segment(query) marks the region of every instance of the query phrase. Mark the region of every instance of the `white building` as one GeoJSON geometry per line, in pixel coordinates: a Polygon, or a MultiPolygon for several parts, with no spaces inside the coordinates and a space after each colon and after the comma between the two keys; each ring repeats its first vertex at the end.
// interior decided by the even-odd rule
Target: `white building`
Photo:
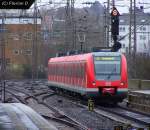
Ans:
{"type": "MultiPolygon", "coordinates": [[[[137,53],[148,54],[150,55],[150,14],[148,13],[144,13],[143,11],[139,10],[137,10],[136,15],[136,34],[137,42],[136,49],[137,53]]],[[[121,52],[128,53],[129,49],[129,31],[130,15],[128,14],[122,14],[119,18],[120,20],[119,25],[120,23],[119,28],[119,38],[120,38],[125,36],[126,37],[119,42],[122,44],[121,52]]],[[[131,49],[133,49],[134,43],[131,43],[131,49]]]]}

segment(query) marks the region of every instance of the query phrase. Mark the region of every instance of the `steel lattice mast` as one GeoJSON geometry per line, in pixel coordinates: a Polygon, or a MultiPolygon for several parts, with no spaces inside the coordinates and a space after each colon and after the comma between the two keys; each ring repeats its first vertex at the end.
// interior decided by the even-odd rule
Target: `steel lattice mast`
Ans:
{"type": "Polygon", "coordinates": [[[129,35],[129,53],[130,55],[133,51],[135,55],[136,54],[136,50],[137,46],[136,48],[137,43],[135,42],[137,42],[136,33],[136,0],[130,0],[130,20],[129,35]]]}
{"type": "Polygon", "coordinates": [[[74,0],[67,0],[66,5],[66,13],[65,17],[66,15],[65,26],[66,26],[65,29],[66,34],[65,35],[65,42],[66,46],[65,51],[70,51],[71,49],[75,49],[76,45],[75,46],[76,42],[75,44],[76,40],[75,35],[75,28],[74,13],[74,0]]]}

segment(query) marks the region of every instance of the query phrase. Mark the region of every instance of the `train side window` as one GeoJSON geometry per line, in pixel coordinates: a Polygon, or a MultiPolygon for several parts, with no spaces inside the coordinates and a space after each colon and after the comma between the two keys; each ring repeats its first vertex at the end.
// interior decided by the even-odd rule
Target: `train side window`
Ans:
{"type": "Polygon", "coordinates": [[[64,62],[61,67],[61,72],[62,72],[61,76],[64,76],[64,62]]]}
{"type": "Polygon", "coordinates": [[[64,63],[64,76],[66,76],[66,63],[64,63]]]}
{"type": "Polygon", "coordinates": [[[72,77],[72,62],[70,65],[70,69],[69,76],[72,77]]]}
{"type": "Polygon", "coordinates": [[[78,78],[78,64],[76,64],[76,78],[78,78]]]}
{"type": "Polygon", "coordinates": [[[65,64],[65,75],[68,76],[68,66],[69,65],[65,64]]]}
{"type": "Polygon", "coordinates": [[[61,65],[59,64],[57,64],[57,74],[59,77],[61,73],[60,69],[61,65]]]}
{"type": "Polygon", "coordinates": [[[80,74],[80,67],[78,62],[77,64],[77,78],[79,78],[80,74]]]}
{"type": "Polygon", "coordinates": [[[54,73],[54,65],[52,63],[50,68],[51,70],[51,75],[55,74],[54,73]]]}
{"type": "Polygon", "coordinates": [[[78,76],[80,79],[81,75],[81,63],[79,63],[79,72],[78,76]]]}
{"type": "Polygon", "coordinates": [[[84,63],[84,78],[86,78],[87,68],[86,67],[86,63],[84,63]]]}
{"type": "Polygon", "coordinates": [[[73,77],[73,72],[74,66],[73,65],[75,64],[71,63],[71,77],[73,77]]]}
{"type": "Polygon", "coordinates": [[[56,64],[54,64],[54,75],[56,75],[56,64]]]}
{"type": "Polygon", "coordinates": [[[50,75],[52,75],[52,65],[51,64],[49,65],[50,75]]]}
{"type": "Polygon", "coordinates": [[[49,75],[51,75],[51,64],[49,64],[48,71],[49,75]]]}
{"type": "Polygon", "coordinates": [[[54,64],[54,75],[56,75],[56,64],[54,64]]]}
{"type": "Polygon", "coordinates": [[[69,66],[70,65],[66,64],[66,75],[68,78],[69,74],[69,66]]]}
{"type": "Polygon", "coordinates": [[[60,68],[61,67],[60,64],[57,64],[57,74],[59,77],[61,73],[60,68]]]}
{"type": "Polygon", "coordinates": [[[75,67],[73,62],[72,65],[72,77],[74,77],[74,68],[75,70],[74,66],[75,67]]]}
{"type": "Polygon", "coordinates": [[[71,64],[72,70],[71,68],[72,72],[71,70],[71,76],[74,77],[74,63],[71,64]]]}
{"type": "Polygon", "coordinates": [[[50,66],[49,64],[48,71],[48,75],[50,75],[50,66]]]}
{"type": "Polygon", "coordinates": [[[64,64],[63,62],[61,70],[62,68],[61,72],[62,70],[62,76],[64,76],[64,64]]]}
{"type": "Polygon", "coordinates": [[[60,66],[60,76],[64,75],[63,74],[63,64],[60,64],[59,68],[60,66]]]}
{"type": "Polygon", "coordinates": [[[77,72],[76,66],[76,62],[74,65],[74,76],[76,79],[76,70],[77,72]]]}
{"type": "Polygon", "coordinates": [[[77,77],[79,77],[80,73],[80,66],[78,62],[77,64],[77,77]]]}
{"type": "Polygon", "coordinates": [[[55,74],[55,68],[54,63],[52,68],[53,70],[52,71],[54,76],[55,74]]]}
{"type": "Polygon", "coordinates": [[[56,64],[56,71],[55,69],[56,73],[56,76],[58,76],[59,71],[58,64],[56,64]]]}
{"type": "Polygon", "coordinates": [[[76,67],[76,63],[74,63],[74,67],[73,70],[74,74],[73,74],[76,79],[76,71],[77,71],[76,67]]]}
{"type": "Polygon", "coordinates": [[[82,63],[81,66],[81,77],[83,80],[84,74],[84,63],[82,63]]]}
{"type": "Polygon", "coordinates": [[[57,63],[56,68],[56,74],[58,77],[59,73],[59,65],[57,63]]]}

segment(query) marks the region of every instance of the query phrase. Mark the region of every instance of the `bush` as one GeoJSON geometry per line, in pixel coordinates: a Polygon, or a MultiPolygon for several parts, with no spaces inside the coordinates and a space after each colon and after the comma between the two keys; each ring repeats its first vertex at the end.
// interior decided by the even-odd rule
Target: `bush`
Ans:
{"type": "Polygon", "coordinates": [[[24,70],[22,75],[23,75],[24,78],[31,78],[32,76],[32,69],[31,65],[23,64],[22,67],[23,65],[23,70],[24,70]]]}

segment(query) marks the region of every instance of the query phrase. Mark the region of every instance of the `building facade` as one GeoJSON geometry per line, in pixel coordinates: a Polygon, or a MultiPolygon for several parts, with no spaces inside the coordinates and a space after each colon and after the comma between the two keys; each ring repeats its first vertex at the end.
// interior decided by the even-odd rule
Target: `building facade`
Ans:
{"type": "MultiPolygon", "coordinates": [[[[139,11],[136,11],[136,51],[137,53],[146,54],[150,55],[150,15],[149,13],[145,13],[141,10],[137,10],[139,11]]],[[[123,14],[118,18],[120,19],[119,26],[119,39],[121,38],[120,42],[122,45],[121,52],[126,53],[130,52],[129,51],[129,38],[130,22],[130,14],[123,14]]],[[[131,52],[135,50],[132,49],[134,48],[134,44],[135,43],[131,42],[131,52]]],[[[133,42],[133,39],[132,40],[133,42]]]]}
{"type": "Polygon", "coordinates": [[[33,43],[34,41],[37,47],[38,62],[41,62],[38,60],[43,59],[39,56],[41,56],[41,51],[40,51],[42,44],[41,25],[41,18],[39,17],[37,18],[36,31],[35,30],[35,18],[31,16],[22,17],[16,16],[10,16],[8,17],[1,17],[0,20],[1,33],[1,37],[3,37],[1,41],[5,43],[5,53],[7,61],[7,67],[8,71],[12,72],[15,71],[19,72],[20,74],[24,71],[24,66],[31,66],[32,64],[33,58],[32,60],[33,48],[33,43]],[[35,35],[37,36],[37,40],[35,40],[35,35]],[[2,29],[2,25],[3,27],[3,32],[2,29]]]}

